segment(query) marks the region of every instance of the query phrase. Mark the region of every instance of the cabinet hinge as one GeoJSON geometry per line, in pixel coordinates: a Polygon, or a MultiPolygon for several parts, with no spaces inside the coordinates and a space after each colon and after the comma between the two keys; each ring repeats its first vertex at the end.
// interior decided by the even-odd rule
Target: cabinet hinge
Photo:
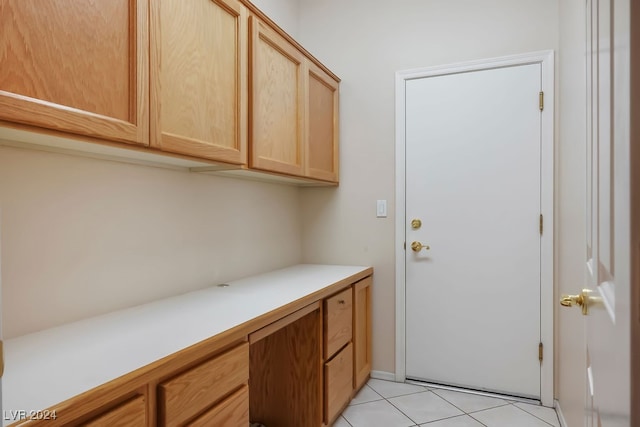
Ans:
{"type": "Polygon", "coordinates": [[[538,357],[541,364],[543,360],[543,343],[540,342],[539,344],[538,351],[538,357]]]}
{"type": "Polygon", "coordinates": [[[539,219],[539,230],[541,236],[543,233],[543,216],[544,215],[540,214],[539,219]]]}
{"type": "Polygon", "coordinates": [[[406,240],[403,245],[403,249],[406,250],[406,240]]]}
{"type": "Polygon", "coordinates": [[[541,91],[539,93],[539,107],[540,111],[543,111],[544,109],[544,93],[545,92],[541,91]]]}
{"type": "Polygon", "coordinates": [[[0,378],[2,378],[4,371],[4,359],[3,342],[4,341],[0,340],[0,378]]]}

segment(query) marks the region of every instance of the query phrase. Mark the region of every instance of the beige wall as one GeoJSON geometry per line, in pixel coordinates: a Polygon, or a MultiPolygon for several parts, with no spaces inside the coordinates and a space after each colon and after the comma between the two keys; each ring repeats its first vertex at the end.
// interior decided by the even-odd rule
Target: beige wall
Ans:
{"type": "MultiPolygon", "coordinates": [[[[574,294],[579,292],[585,282],[585,258],[586,154],[585,140],[586,130],[586,104],[584,64],[585,30],[584,0],[561,0],[560,5],[560,48],[558,57],[559,113],[559,137],[556,149],[556,255],[556,300],[563,294],[574,294]]],[[[586,371],[584,328],[584,320],[577,310],[562,308],[557,304],[556,309],[556,396],[560,402],[563,413],[569,426],[583,426],[586,371]]]]}
{"type": "Polygon", "coordinates": [[[251,2],[269,17],[285,31],[294,38],[297,39],[299,34],[299,0],[252,0],[251,2]]]}
{"type": "Polygon", "coordinates": [[[394,216],[395,161],[394,156],[394,73],[399,70],[550,49],[558,50],[558,0],[423,0],[381,1],[359,0],[301,0],[300,41],[343,80],[341,86],[341,183],[338,190],[316,189],[302,192],[303,232],[303,256],[305,261],[373,265],[375,269],[373,300],[374,319],[373,326],[373,370],[394,372],[395,313],[394,216]],[[375,199],[388,199],[390,209],[388,219],[375,218],[375,199]]]}
{"type": "Polygon", "coordinates": [[[0,194],[2,250],[2,319],[4,337],[8,338],[86,317],[297,263],[301,260],[299,190],[294,187],[239,180],[27,150],[0,147],[0,194]]]}

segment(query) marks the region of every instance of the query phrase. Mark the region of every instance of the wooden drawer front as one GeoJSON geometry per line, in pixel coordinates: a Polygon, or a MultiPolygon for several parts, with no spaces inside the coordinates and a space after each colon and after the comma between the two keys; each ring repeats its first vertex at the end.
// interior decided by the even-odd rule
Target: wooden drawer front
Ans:
{"type": "Polygon", "coordinates": [[[347,343],[352,339],[352,290],[350,288],[332,297],[325,300],[324,311],[324,358],[328,359],[347,343]]]}
{"type": "Polygon", "coordinates": [[[146,402],[144,396],[138,396],[104,413],[100,416],[84,424],[82,424],[86,427],[138,427],[147,425],[146,410],[146,402]]]}
{"type": "Polygon", "coordinates": [[[244,343],[224,353],[187,371],[160,385],[159,390],[160,419],[164,426],[178,426],[198,414],[235,389],[248,382],[249,374],[249,343],[244,343]]]}
{"type": "Polygon", "coordinates": [[[249,394],[247,385],[243,387],[228,398],[205,413],[192,422],[188,424],[188,427],[209,427],[213,426],[222,427],[249,426],[249,394]]]}
{"type": "Polygon", "coordinates": [[[353,346],[350,342],[349,345],[341,351],[330,361],[325,364],[324,372],[325,378],[324,403],[325,401],[325,422],[328,426],[349,402],[353,389],[353,346]]]}

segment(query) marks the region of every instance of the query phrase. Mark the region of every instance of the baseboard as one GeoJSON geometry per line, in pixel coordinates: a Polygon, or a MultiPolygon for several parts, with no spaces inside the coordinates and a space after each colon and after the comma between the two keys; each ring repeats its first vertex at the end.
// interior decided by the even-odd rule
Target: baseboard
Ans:
{"type": "Polygon", "coordinates": [[[395,374],[390,372],[382,371],[378,371],[372,370],[370,374],[371,378],[384,380],[391,381],[395,381],[395,374]]]}
{"type": "Polygon", "coordinates": [[[560,423],[561,427],[568,427],[562,412],[559,401],[558,400],[554,400],[554,406],[560,423]]]}

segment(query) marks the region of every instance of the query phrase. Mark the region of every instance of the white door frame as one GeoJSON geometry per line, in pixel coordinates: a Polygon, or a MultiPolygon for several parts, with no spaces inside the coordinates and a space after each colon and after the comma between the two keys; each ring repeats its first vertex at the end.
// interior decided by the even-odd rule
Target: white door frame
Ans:
{"type": "Polygon", "coordinates": [[[544,217],[544,230],[541,240],[541,340],[544,345],[544,358],[541,368],[541,400],[543,405],[552,407],[554,392],[554,353],[553,349],[554,329],[554,289],[553,270],[554,257],[553,246],[554,224],[554,53],[552,50],[442,66],[406,70],[396,72],[396,222],[395,230],[396,266],[396,315],[395,380],[401,382],[406,380],[406,312],[405,237],[406,196],[405,191],[406,170],[405,165],[405,106],[405,84],[406,80],[465,72],[532,64],[541,64],[542,72],[542,88],[545,100],[542,114],[541,145],[541,212],[544,217]]]}

